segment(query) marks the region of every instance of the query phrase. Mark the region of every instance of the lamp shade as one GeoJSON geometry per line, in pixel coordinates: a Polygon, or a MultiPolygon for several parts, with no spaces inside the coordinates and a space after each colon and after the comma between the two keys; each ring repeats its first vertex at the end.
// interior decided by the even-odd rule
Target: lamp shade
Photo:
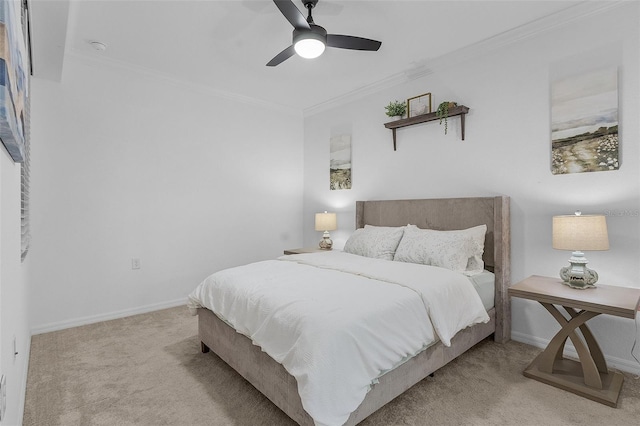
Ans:
{"type": "Polygon", "coordinates": [[[554,216],[552,224],[552,245],[554,249],[575,251],[604,250],[609,250],[609,244],[606,221],[605,215],[584,215],[577,214],[571,215],[554,216]]]}
{"type": "Polygon", "coordinates": [[[315,231],[331,231],[337,229],[337,221],[335,213],[327,213],[326,211],[323,213],[315,213],[315,231]]]}

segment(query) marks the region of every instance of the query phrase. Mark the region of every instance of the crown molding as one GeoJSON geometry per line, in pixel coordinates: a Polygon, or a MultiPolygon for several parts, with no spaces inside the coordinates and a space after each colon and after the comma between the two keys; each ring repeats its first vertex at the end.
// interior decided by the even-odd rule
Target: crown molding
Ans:
{"type": "Polygon", "coordinates": [[[405,83],[408,81],[406,72],[403,71],[389,76],[385,78],[359,88],[310,107],[304,109],[302,114],[306,117],[328,110],[333,108],[368,96],[389,88],[397,86],[405,83]]]}
{"type": "Polygon", "coordinates": [[[303,110],[304,117],[308,117],[398,85],[405,84],[428,75],[504,48],[585,18],[607,12],[612,9],[636,2],[632,0],[606,0],[602,1],[583,1],[550,15],[538,19],[505,32],[438,57],[416,61],[413,67],[339,96],[307,108],[303,110]]]}
{"type": "Polygon", "coordinates": [[[66,56],[79,60],[88,65],[93,67],[100,68],[108,67],[115,70],[123,70],[159,80],[180,89],[187,90],[199,94],[204,94],[221,99],[233,101],[248,105],[259,107],[285,114],[294,116],[296,118],[302,118],[302,113],[301,109],[290,107],[227,91],[216,89],[204,84],[188,81],[170,74],[161,72],[153,69],[109,58],[99,57],[85,53],[75,48],[67,49],[66,56]]]}

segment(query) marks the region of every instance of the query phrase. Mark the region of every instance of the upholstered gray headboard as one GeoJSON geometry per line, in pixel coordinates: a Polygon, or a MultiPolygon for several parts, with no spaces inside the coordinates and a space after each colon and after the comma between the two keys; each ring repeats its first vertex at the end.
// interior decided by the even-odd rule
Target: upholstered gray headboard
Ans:
{"type": "MultiPolygon", "coordinates": [[[[495,306],[501,310],[497,316],[502,331],[508,340],[510,333],[510,310],[507,289],[510,284],[510,199],[506,196],[481,197],[457,198],[401,200],[356,201],[356,228],[360,228],[367,224],[378,226],[401,226],[412,224],[422,228],[441,230],[456,230],[486,224],[487,229],[483,259],[487,268],[493,271],[496,277],[496,287],[495,306]]],[[[500,336],[496,336],[498,342],[500,336]]]]}
{"type": "Polygon", "coordinates": [[[495,267],[494,241],[497,232],[501,233],[508,229],[508,214],[506,218],[502,212],[505,202],[508,210],[508,197],[482,197],[474,198],[423,199],[407,200],[356,201],[356,228],[362,228],[366,224],[378,226],[401,226],[412,224],[424,229],[447,230],[464,229],[483,224],[487,224],[487,233],[485,239],[485,252],[483,258],[485,264],[491,268],[495,267]]]}

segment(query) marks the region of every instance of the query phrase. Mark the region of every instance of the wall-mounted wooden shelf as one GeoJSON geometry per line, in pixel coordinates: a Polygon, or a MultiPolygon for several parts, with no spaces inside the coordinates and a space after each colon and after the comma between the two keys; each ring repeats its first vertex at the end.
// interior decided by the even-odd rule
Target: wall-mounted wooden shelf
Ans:
{"type": "MultiPolygon", "coordinates": [[[[440,118],[433,112],[404,119],[402,119],[390,122],[384,124],[385,127],[392,130],[394,151],[396,150],[396,129],[422,123],[438,120],[439,122],[440,118]]],[[[459,105],[449,110],[448,119],[459,115],[461,119],[461,139],[465,140],[465,116],[468,112],[469,108],[463,105],[459,105]]]]}

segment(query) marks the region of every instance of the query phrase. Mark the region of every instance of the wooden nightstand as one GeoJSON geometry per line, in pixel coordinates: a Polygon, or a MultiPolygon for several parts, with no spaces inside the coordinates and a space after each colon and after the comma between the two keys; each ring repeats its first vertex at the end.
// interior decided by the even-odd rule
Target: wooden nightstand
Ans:
{"type": "Polygon", "coordinates": [[[601,314],[605,314],[634,319],[640,302],[640,289],[603,285],[583,290],[574,289],[564,285],[560,279],[534,275],[510,287],[508,291],[510,296],[523,298],[537,301],[543,305],[561,326],[561,330],[554,336],[546,348],[524,371],[525,376],[616,408],[618,398],[624,377],[620,372],[608,369],[600,347],[586,324],[589,319],[601,314]],[[570,338],[579,356],[579,362],[563,358],[563,351],[567,338],[570,338]],[[560,305],[569,316],[565,317],[555,305],[560,305]],[[583,338],[576,332],[579,327],[583,338]]]}
{"type": "Polygon", "coordinates": [[[330,249],[322,249],[319,247],[313,247],[309,248],[300,248],[283,250],[285,255],[300,254],[310,253],[321,252],[327,252],[332,250],[330,249]]]}

